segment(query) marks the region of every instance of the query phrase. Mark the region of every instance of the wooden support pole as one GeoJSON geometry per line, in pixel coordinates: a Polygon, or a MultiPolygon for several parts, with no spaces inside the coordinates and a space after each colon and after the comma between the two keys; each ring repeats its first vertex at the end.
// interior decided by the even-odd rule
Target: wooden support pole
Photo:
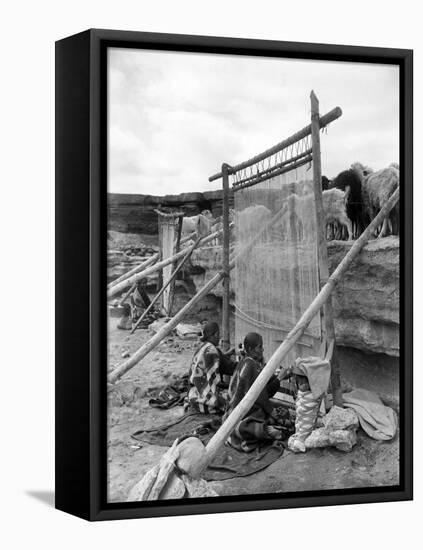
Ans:
{"type": "Polygon", "coordinates": [[[180,270],[187,261],[191,256],[194,250],[202,239],[198,238],[188,250],[186,254],[178,265],[173,272],[170,278],[166,283],[156,295],[150,304],[145,310],[135,324],[131,331],[132,335],[136,329],[165,291],[168,286],[173,282],[177,275],[180,270]]]}
{"type": "MultiPolygon", "coordinates": [[[[325,215],[323,204],[321,181],[322,174],[321,168],[320,128],[319,119],[319,101],[314,91],[311,91],[310,97],[311,101],[311,129],[313,156],[313,177],[315,204],[319,270],[320,290],[326,284],[329,278],[325,215]]],[[[333,352],[331,364],[331,382],[334,404],[340,407],[343,406],[339,365],[338,365],[335,346],[333,352]]],[[[322,326],[324,337],[327,342],[335,340],[335,332],[334,328],[332,300],[330,295],[323,308],[323,326],[322,326]]]]}
{"type": "Polygon", "coordinates": [[[229,214],[229,180],[228,167],[227,163],[222,165],[223,181],[223,258],[222,265],[224,274],[223,285],[222,316],[222,347],[223,351],[227,351],[230,347],[230,278],[229,274],[230,252],[230,237],[229,214]]]}
{"type": "Polygon", "coordinates": [[[337,284],[359,254],[373,233],[374,229],[379,226],[399,199],[399,189],[397,189],[382,208],[376,217],[357,240],[329,278],[324,286],[279,347],[276,350],[247,393],[209,442],[206,447],[206,459],[202,466],[203,471],[212,460],[242,418],[247,414],[270,379],[285,357],[305,331],[311,321],[327,301],[337,284]]]}
{"type": "MultiPolygon", "coordinates": [[[[124,290],[129,286],[141,279],[146,277],[168,265],[178,260],[184,256],[186,252],[185,250],[181,250],[173,256],[161,261],[150,267],[125,279],[107,290],[107,297],[110,298],[124,290]]],[[[201,239],[199,246],[202,246],[214,240],[223,230],[219,230],[201,239]]]]}
{"type": "Polygon", "coordinates": [[[197,233],[196,232],[192,232],[192,233],[180,239],[180,245],[184,244],[190,240],[193,240],[197,235],[197,233]]]}
{"type": "Polygon", "coordinates": [[[131,276],[145,269],[151,265],[159,259],[159,253],[155,253],[148,259],[144,262],[137,266],[136,266],[127,272],[123,274],[113,281],[109,283],[107,288],[109,289],[113,287],[117,284],[131,276]]]}

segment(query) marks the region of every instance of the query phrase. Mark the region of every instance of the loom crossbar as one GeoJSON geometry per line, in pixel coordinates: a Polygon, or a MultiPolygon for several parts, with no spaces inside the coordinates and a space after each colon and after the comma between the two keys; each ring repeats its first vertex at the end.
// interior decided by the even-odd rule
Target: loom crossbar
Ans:
{"type": "Polygon", "coordinates": [[[283,174],[287,173],[300,167],[305,165],[313,160],[312,154],[308,153],[308,155],[306,156],[301,155],[301,158],[295,162],[290,163],[282,168],[278,169],[266,174],[264,172],[260,173],[253,179],[249,181],[243,180],[238,183],[233,185],[233,190],[236,191],[250,187],[283,174]]]}
{"type": "MultiPolygon", "coordinates": [[[[229,175],[233,174],[241,170],[257,163],[299,141],[311,133],[311,124],[310,124],[286,139],[260,154],[235,166],[229,166],[229,175]]],[[[319,118],[319,122],[320,130],[332,122],[337,119],[342,115],[342,111],[340,107],[335,107],[334,109],[319,118]]],[[[223,174],[222,171],[209,177],[209,182],[222,178],[223,174]]]]}
{"type": "Polygon", "coordinates": [[[234,183],[232,187],[234,191],[240,188],[245,188],[247,183],[254,182],[253,184],[258,183],[257,178],[264,178],[260,182],[265,180],[264,176],[273,177],[280,174],[279,169],[288,166],[290,171],[296,167],[295,163],[300,160],[306,157],[312,153],[312,149],[310,148],[302,153],[280,163],[279,163],[272,167],[262,171],[252,176],[245,178],[234,183]]]}

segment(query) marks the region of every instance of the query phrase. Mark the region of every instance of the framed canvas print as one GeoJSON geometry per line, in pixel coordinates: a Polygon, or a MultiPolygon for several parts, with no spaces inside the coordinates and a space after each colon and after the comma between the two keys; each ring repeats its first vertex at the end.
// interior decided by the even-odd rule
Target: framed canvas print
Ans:
{"type": "Polygon", "coordinates": [[[86,519],[96,520],[402,500],[412,499],[412,52],[408,50],[98,30],[90,30],[56,42],[56,507],[86,519]]]}

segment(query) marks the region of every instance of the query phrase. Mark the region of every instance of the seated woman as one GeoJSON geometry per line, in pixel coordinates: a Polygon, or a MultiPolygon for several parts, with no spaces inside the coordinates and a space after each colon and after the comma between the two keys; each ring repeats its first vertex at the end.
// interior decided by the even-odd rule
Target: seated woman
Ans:
{"type": "Polygon", "coordinates": [[[189,408],[206,414],[211,413],[223,413],[226,408],[226,400],[222,394],[221,387],[221,375],[232,375],[236,365],[227,357],[232,353],[232,349],[224,354],[217,346],[220,339],[220,333],[218,324],[214,322],[209,322],[204,325],[201,340],[202,344],[195,352],[192,361],[189,373],[189,389],[187,399],[189,408]]]}
{"type": "MultiPolygon", "coordinates": [[[[238,424],[228,439],[230,445],[239,450],[249,452],[257,448],[264,442],[270,442],[277,439],[281,439],[281,431],[275,425],[272,415],[273,407],[269,399],[278,391],[280,384],[279,379],[273,375],[250,410],[238,424]]],[[[263,339],[258,333],[248,333],[244,340],[244,348],[245,356],[238,364],[232,378],[229,388],[229,405],[225,417],[229,415],[244,397],[258,376],[263,367],[263,339]]]]}

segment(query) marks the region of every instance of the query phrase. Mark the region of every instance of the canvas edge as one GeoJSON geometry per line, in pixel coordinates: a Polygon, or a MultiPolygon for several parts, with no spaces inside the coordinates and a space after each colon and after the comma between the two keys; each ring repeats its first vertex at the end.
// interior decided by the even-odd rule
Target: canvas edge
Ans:
{"type": "Polygon", "coordinates": [[[89,145],[89,95],[90,58],[89,51],[90,31],[56,43],[55,50],[55,222],[56,235],[55,254],[56,269],[55,328],[56,334],[55,369],[55,508],[86,519],[90,517],[89,449],[90,433],[89,411],[90,399],[90,386],[89,381],[90,365],[88,353],[89,339],[89,272],[89,240],[88,236],[90,215],[89,200],[90,172],[89,145]]]}

